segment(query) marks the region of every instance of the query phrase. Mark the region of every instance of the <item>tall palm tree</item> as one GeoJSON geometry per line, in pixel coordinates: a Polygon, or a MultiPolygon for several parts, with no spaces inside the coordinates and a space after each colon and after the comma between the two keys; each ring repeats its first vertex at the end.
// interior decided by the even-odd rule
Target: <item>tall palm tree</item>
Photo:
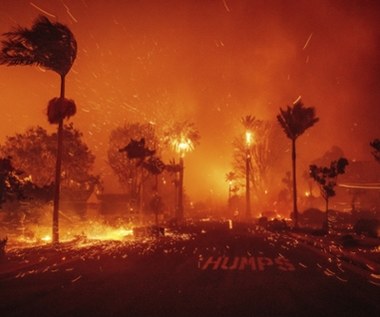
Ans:
{"type": "Polygon", "coordinates": [[[71,100],[65,99],[65,78],[72,66],[77,54],[77,43],[73,34],[67,26],[57,22],[53,23],[47,18],[43,16],[39,16],[30,29],[19,26],[10,32],[4,33],[5,39],[1,42],[2,46],[0,54],[0,64],[4,64],[9,66],[22,65],[37,65],[56,72],[60,77],[60,97],[52,99],[48,105],[47,113],[49,122],[53,124],[58,124],[57,140],[58,144],[55,177],[55,182],[52,239],[53,243],[59,243],[59,205],[62,153],[63,147],[63,119],[68,118],[76,113],[76,104],[71,100]]]}
{"type": "Polygon", "coordinates": [[[194,149],[195,145],[199,144],[200,136],[199,132],[194,125],[194,123],[187,121],[177,122],[167,129],[164,134],[164,143],[169,144],[172,149],[179,154],[179,163],[180,167],[179,174],[178,200],[178,204],[176,214],[176,218],[182,221],[184,212],[183,199],[183,192],[184,170],[184,157],[187,152],[190,152],[194,149]]]}
{"type": "Polygon", "coordinates": [[[292,163],[293,185],[293,204],[294,222],[296,229],[298,226],[298,219],[297,196],[296,171],[296,141],[299,136],[303,134],[306,130],[314,125],[319,119],[315,113],[315,108],[311,107],[305,107],[300,98],[299,98],[294,102],[293,107],[287,106],[287,110],[280,109],[280,113],[277,118],[287,137],[291,140],[292,144],[292,163]]]}
{"type": "Polygon", "coordinates": [[[253,141],[253,132],[259,123],[254,116],[248,115],[241,118],[241,122],[245,130],[245,140],[246,152],[245,159],[246,169],[245,167],[246,175],[246,194],[245,192],[246,200],[246,208],[245,215],[247,220],[250,220],[251,216],[250,189],[250,173],[252,165],[251,162],[251,148],[253,141]]]}
{"type": "Polygon", "coordinates": [[[179,188],[179,176],[182,171],[183,166],[175,161],[175,159],[171,159],[168,164],[165,165],[165,170],[169,173],[174,176],[172,182],[174,186],[174,207],[175,215],[177,218],[178,214],[178,198],[179,188]]]}

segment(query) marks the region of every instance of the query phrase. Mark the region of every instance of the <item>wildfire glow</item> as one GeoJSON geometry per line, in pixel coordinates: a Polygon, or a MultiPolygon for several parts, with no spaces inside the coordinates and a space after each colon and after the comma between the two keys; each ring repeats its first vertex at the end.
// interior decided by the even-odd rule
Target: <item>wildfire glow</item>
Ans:
{"type": "Polygon", "coordinates": [[[246,144],[249,148],[252,145],[253,141],[253,133],[250,131],[246,131],[245,136],[246,144]]]}
{"type": "MultiPolygon", "coordinates": [[[[127,226],[114,227],[96,222],[92,222],[85,224],[81,223],[70,228],[63,226],[61,228],[60,242],[81,241],[94,241],[99,240],[106,241],[104,240],[122,241],[133,236],[133,229],[127,226]]],[[[48,225],[42,227],[38,226],[25,228],[25,232],[28,232],[28,234],[19,235],[13,239],[10,239],[18,245],[29,245],[48,244],[52,242],[52,238],[50,233],[51,229],[48,225]]]]}
{"type": "Polygon", "coordinates": [[[133,234],[133,229],[127,229],[122,227],[118,228],[113,228],[105,227],[102,229],[98,230],[98,232],[94,232],[88,235],[89,240],[90,239],[101,240],[122,240],[126,238],[128,236],[132,236],[133,234]]]}
{"type": "Polygon", "coordinates": [[[45,242],[51,242],[52,239],[50,235],[46,235],[42,237],[41,240],[45,242]]]}
{"type": "Polygon", "coordinates": [[[193,142],[188,138],[181,136],[181,138],[179,139],[173,139],[172,144],[173,149],[183,157],[187,152],[191,152],[194,148],[193,142]]]}

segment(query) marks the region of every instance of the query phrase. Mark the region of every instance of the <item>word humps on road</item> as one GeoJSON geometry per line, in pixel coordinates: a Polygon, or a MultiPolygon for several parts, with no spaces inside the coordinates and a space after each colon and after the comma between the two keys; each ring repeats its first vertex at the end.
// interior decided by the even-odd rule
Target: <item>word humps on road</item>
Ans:
{"type": "Polygon", "coordinates": [[[294,271],[295,267],[288,259],[283,257],[279,257],[272,259],[267,257],[261,256],[256,257],[252,256],[240,256],[230,257],[220,256],[216,257],[210,256],[204,263],[199,266],[200,269],[205,270],[238,270],[243,271],[247,270],[254,271],[263,271],[267,268],[271,267],[283,271],[294,271]]]}

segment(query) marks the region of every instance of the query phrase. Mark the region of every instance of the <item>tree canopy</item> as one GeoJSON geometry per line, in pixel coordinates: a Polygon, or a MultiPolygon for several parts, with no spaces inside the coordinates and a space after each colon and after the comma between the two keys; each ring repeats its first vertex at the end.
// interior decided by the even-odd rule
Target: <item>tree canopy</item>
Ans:
{"type": "Polygon", "coordinates": [[[174,151],[178,153],[183,156],[185,152],[189,152],[193,150],[195,146],[199,144],[200,140],[200,134],[194,123],[186,120],[184,121],[178,121],[173,124],[167,128],[164,132],[164,144],[170,147],[174,151]]]}
{"type": "Polygon", "coordinates": [[[310,165],[310,175],[318,184],[320,188],[323,197],[326,201],[331,197],[335,196],[336,193],[334,189],[336,185],[337,177],[340,174],[344,174],[346,166],[349,164],[347,159],[342,157],[337,160],[331,162],[329,167],[319,167],[315,165],[310,165]]]}
{"type": "Polygon", "coordinates": [[[301,135],[309,128],[319,121],[319,118],[316,117],[315,110],[313,107],[305,107],[300,98],[293,105],[293,107],[288,106],[286,110],[280,109],[280,113],[277,117],[280,124],[288,138],[294,140],[298,138],[301,135]]]}
{"type": "MultiPolygon", "coordinates": [[[[24,177],[29,177],[34,184],[39,187],[47,186],[54,183],[54,173],[57,150],[56,133],[48,134],[46,130],[41,127],[38,126],[27,129],[24,133],[18,133],[13,136],[8,136],[5,141],[4,145],[0,146],[0,155],[12,157],[12,161],[16,169],[21,170],[24,177]]],[[[87,146],[82,139],[82,133],[73,127],[73,123],[65,126],[63,131],[64,137],[65,152],[63,153],[62,170],[62,196],[66,199],[87,199],[96,185],[99,181],[99,177],[92,174],[92,170],[95,158],[87,146]]]]}
{"type": "MultiPolygon", "coordinates": [[[[122,127],[118,127],[111,132],[109,140],[108,159],[108,163],[118,178],[120,183],[128,190],[134,192],[137,190],[138,184],[136,184],[137,180],[137,168],[135,159],[130,159],[126,153],[122,152],[134,139],[137,143],[143,139],[144,143],[142,149],[147,149],[154,150],[158,149],[159,140],[156,136],[154,127],[150,124],[132,123],[128,123],[122,127]]],[[[136,145],[136,149],[140,149],[141,148],[136,145]]]]}
{"type": "Polygon", "coordinates": [[[0,158],[0,209],[4,202],[11,200],[24,198],[24,192],[23,188],[26,182],[26,180],[21,177],[22,172],[17,170],[14,168],[10,157],[0,158]]]}

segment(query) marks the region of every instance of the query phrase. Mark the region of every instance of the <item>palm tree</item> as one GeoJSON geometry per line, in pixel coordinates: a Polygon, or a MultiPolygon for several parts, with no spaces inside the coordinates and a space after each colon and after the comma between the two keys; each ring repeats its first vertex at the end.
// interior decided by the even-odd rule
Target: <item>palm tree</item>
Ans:
{"type": "Polygon", "coordinates": [[[183,201],[183,190],[184,168],[184,159],[185,153],[190,152],[194,149],[195,145],[199,144],[200,136],[199,131],[195,128],[194,123],[187,121],[177,122],[167,130],[164,134],[164,139],[165,143],[170,145],[173,150],[179,154],[179,167],[180,165],[179,174],[178,201],[176,216],[180,221],[183,217],[184,212],[183,201]]]}
{"type": "Polygon", "coordinates": [[[177,216],[178,210],[178,195],[179,189],[178,191],[179,183],[179,176],[182,171],[183,166],[182,166],[178,163],[176,163],[175,159],[171,159],[168,164],[165,165],[165,169],[166,171],[174,176],[173,179],[172,183],[174,186],[174,210],[176,214],[175,216],[177,216]]]}
{"type": "Polygon", "coordinates": [[[39,16],[30,29],[24,28],[19,26],[10,32],[4,33],[6,39],[2,41],[2,46],[0,54],[0,64],[4,64],[9,66],[22,65],[37,65],[56,72],[60,77],[60,97],[52,99],[48,105],[47,113],[49,122],[53,124],[58,124],[57,140],[58,144],[55,175],[54,205],[53,214],[53,220],[52,239],[53,243],[59,243],[59,205],[62,153],[63,149],[63,119],[68,118],[76,113],[76,104],[71,100],[65,99],[65,77],[70,70],[76,57],[77,51],[77,43],[73,34],[68,27],[58,22],[53,23],[47,18],[43,16],[39,16]]]}
{"type": "Polygon", "coordinates": [[[246,173],[246,215],[245,215],[247,220],[251,219],[250,196],[250,173],[252,165],[251,162],[251,148],[253,141],[253,132],[257,126],[259,122],[254,116],[248,115],[241,118],[241,122],[245,130],[245,137],[246,153],[245,157],[246,169],[245,167],[246,173]]]}
{"type": "Polygon", "coordinates": [[[294,103],[292,108],[288,106],[286,110],[280,109],[280,113],[277,118],[287,137],[291,140],[292,144],[292,163],[293,185],[293,203],[294,223],[296,228],[298,228],[298,219],[297,196],[296,171],[296,142],[297,138],[305,132],[309,128],[311,127],[320,120],[316,116],[314,107],[305,107],[300,98],[298,98],[294,103]]]}
{"type": "Polygon", "coordinates": [[[139,141],[132,139],[130,141],[125,147],[119,150],[119,152],[126,152],[129,160],[136,159],[136,167],[140,167],[140,180],[138,183],[138,200],[139,212],[142,213],[143,203],[143,167],[149,171],[149,164],[147,164],[146,159],[149,157],[151,160],[156,151],[154,150],[150,150],[146,145],[145,139],[143,136],[139,141]],[[145,162],[145,167],[144,165],[145,162]]]}

